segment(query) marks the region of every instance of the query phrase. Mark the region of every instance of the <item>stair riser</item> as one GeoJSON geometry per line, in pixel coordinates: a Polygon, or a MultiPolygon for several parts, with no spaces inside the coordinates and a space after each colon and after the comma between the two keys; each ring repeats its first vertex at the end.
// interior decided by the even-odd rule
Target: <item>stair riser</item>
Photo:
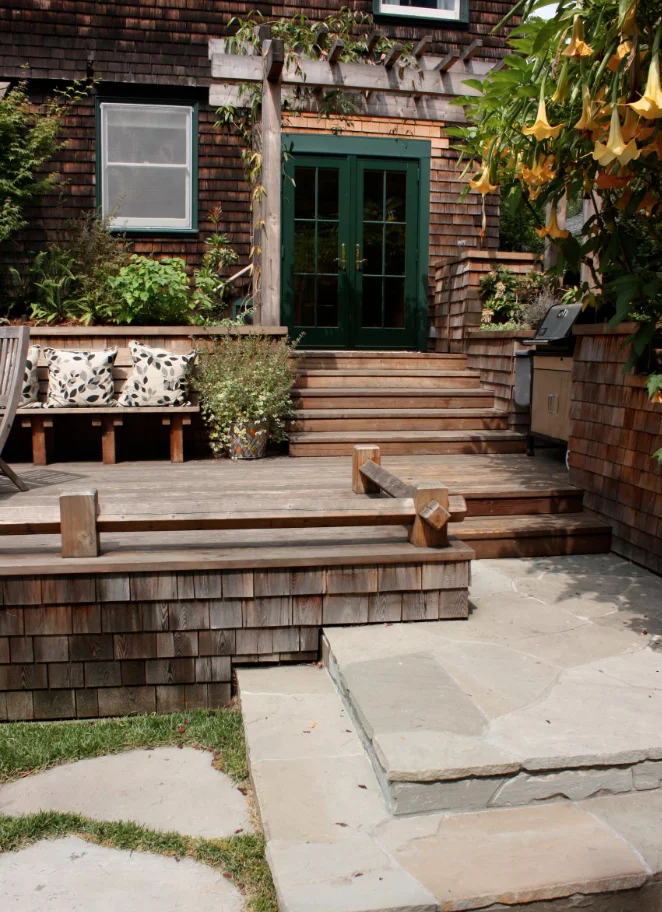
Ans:
{"type": "Polygon", "coordinates": [[[462,371],[467,369],[467,357],[452,359],[436,359],[429,361],[420,359],[392,358],[361,359],[352,357],[334,358],[322,358],[307,356],[298,362],[299,368],[309,370],[413,370],[423,371],[427,370],[436,371],[441,370],[462,371]]]}
{"type": "Polygon", "coordinates": [[[495,417],[487,418],[395,418],[319,419],[311,418],[296,422],[293,431],[297,433],[308,432],[342,432],[354,430],[360,431],[401,430],[429,430],[433,431],[450,430],[508,430],[508,419],[495,417]]]}
{"type": "MultiPolygon", "coordinates": [[[[561,514],[577,514],[583,511],[583,498],[581,493],[577,496],[551,496],[499,498],[480,497],[474,498],[469,495],[465,495],[467,506],[467,517],[513,516],[561,514]]],[[[461,531],[458,526],[458,533],[461,538],[461,531]]]]}
{"type": "MultiPolygon", "coordinates": [[[[475,454],[490,455],[524,453],[526,449],[526,441],[507,441],[499,442],[463,441],[443,443],[437,442],[383,442],[371,440],[370,445],[379,445],[382,455],[434,455],[475,454]]],[[[292,457],[352,456],[354,445],[362,444],[359,431],[355,443],[319,443],[291,442],[289,452],[292,457]]]]}
{"type": "Polygon", "coordinates": [[[305,376],[296,378],[295,389],[378,389],[382,388],[415,390],[420,389],[480,389],[480,377],[467,377],[461,374],[446,377],[426,376],[410,377],[396,374],[386,377],[377,377],[358,374],[347,376],[305,376]]]}
{"type": "Polygon", "coordinates": [[[530,558],[609,553],[611,549],[611,535],[604,533],[595,534],[573,533],[566,536],[547,535],[543,537],[532,537],[520,538],[511,535],[502,539],[481,539],[473,540],[470,536],[462,537],[460,526],[454,526],[454,533],[475,551],[477,559],[530,558]]]}
{"type": "Polygon", "coordinates": [[[415,395],[381,396],[377,394],[369,397],[361,396],[344,397],[342,394],[337,396],[308,396],[304,390],[300,396],[296,396],[295,400],[301,409],[312,410],[339,409],[425,409],[469,408],[474,409],[483,408],[490,409],[494,408],[494,396],[490,394],[481,394],[458,397],[433,396],[417,397],[415,395]]]}

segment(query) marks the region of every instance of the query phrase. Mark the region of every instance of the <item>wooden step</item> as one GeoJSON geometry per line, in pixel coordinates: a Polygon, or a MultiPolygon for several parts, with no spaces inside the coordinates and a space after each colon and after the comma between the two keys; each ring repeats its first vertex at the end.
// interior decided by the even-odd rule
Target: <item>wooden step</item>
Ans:
{"type": "Polygon", "coordinates": [[[423,455],[523,453],[526,448],[526,436],[516,432],[506,431],[369,431],[299,433],[291,434],[289,451],[291,457],[310,456],[338,456],[351,455],[355,444],[375,444],[380,447],[383,455],[423,455]]]}
{"type": "Polygon", "coordinates": [[[467,369],[467,355],[458,354],[428,354],[405,352],[316,352],[304,352],[299,355],[298,364],[301,369],[310,370],[348,370],[381,369],[396,370],[411,369],[427,371],[440,370],[462,371],[467,369]]]}
{"type": "Polygon", "coordinates": [[[509,490],[462,491],[467,505],[467,518],[478,517],[517,516],[535,516],[553,514],[577,514],[583,511],[583,491],[573,486],[524,490],[520,487],[509,490]]]}
{"type": "Polygon", "coordinates": [[[292,390],[292,396],[303,410],[368,409],[451,409],[455,408],[490,409],[494,407],[494,395],[492,391],[484,389],[478,390],[456,389],[432,390],[423,389],[415,390],[384,388],[379,390],[358,387],[349,389],[316,389],[292,390]]]}
{"type": "Polygon", "coordinates": [[[475,550],[478,559],[553,556],[576,554],[607,553],[611,548],[611,526],[584,513],[528,516],[467,517],[463,523],[450,526],[452,533],[475,550]]]}
{"type": "Polygon", "coordinates": [[[398,430],[508,430],[508,414],[498,409],[356,409],[302,409],[298,410],[292,425],[292,433],[336,431],[398,430]]]}
{"type": "Polygon", "coordinates": [[[354,370],[299,370],[296,375],[295,388],[302,389],[353,388],[380,388],[386,385],[390,388],[417,390],[422,389],[480,389],[480,372],[436,370],[432,371],[408,370],[354,370]]]}

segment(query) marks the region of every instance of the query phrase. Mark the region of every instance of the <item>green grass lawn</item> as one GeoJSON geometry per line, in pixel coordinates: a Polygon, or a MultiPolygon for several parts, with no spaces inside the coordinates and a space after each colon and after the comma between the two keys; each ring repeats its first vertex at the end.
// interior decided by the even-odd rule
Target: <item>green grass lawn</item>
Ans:
{"type": "MultiPolygon", "coordinates": [[[[211,751],[215,768],[228,774],[241,789],[248,789],[248,772],[242,718],[237,707],[210,712],[200,711],[164,716],[146,716],[86,722],[38,723],[13,723],[0,726],[0,785],[63,763],[135,749],[181,744],[211,751]]],[[[246,897],[246,908],[252,912],[278,912],[272,879],[264,854],[264,838],[258,834],[239,834],[229,838],[214,840],[192,838],[174,833],[158,833],[130,822],[99,822],[73,814],[42,812],[19,817],[0,816],[0,852],[15,851],[42,839],[75,835],[92,842],[122,850],[141,851],[177,857],[188,857],[220,870],[232,880],[246,897]]]]}

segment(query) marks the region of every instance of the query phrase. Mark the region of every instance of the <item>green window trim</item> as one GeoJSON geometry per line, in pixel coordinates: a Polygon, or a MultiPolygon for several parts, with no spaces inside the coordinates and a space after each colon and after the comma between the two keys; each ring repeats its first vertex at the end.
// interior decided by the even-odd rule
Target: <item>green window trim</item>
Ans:
{"type": "Polygon", "coordinates": [[[383,19],[392,22],[399,19],[405,26],[408,19],[413,19],[422,24],[429,24],[441,28],[466,28],[470,24],[469,7],[469,0],[459,0],[459,15],[451,17],[438,16],[423,7],[403,7],[401,12],[395,12],[386,8],[390,5],[382,0],[373,0],[373,13],[378,20],[383,19]]]}
{"type": "Polygon", "coordinates": [[[198,179],[199,167],[199,102],[192,99],[151,97],[147,96],[96,96],[95,101],[95,203],[97,212],[102,214],[103,204],[102,192],[103,175],[101,104],[110,104],[164,106],[178,106],[191,108],[191,228],[143,227],[112,227],[110,232],[135,237],[152,237],[156,236],[179,237],[197,237],[199,233],[199,183],[198,179]]]}
{"type": "MultiPolygon", "coordinates": [[[[282,148],[284,153],[329,156],[353,156],[418,160],[419,166],[419,211],[418,234],[419,243],[418,284],[419,308],[418,347],[419,351],[426,351],[428,342],[429,274],[430,212],[431,155],[431,141],[400,138],[369,138],[345,135],[282,133],[282,148]]],[[[282,191],[287,192],[285,182],[282,191]]]]}

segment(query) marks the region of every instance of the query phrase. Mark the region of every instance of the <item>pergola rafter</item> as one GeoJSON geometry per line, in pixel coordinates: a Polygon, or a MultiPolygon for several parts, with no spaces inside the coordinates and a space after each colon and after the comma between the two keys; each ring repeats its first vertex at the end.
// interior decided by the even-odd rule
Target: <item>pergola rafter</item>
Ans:
{"type": "Polygon", "coordinates": [[[424,38],[414,50],[417,67],[400,65],[403,48],[397,44],[381,62],[339,62],[344,48],[341,41],[335,41],[325,60],[300,57],[294,63],[286,61],[283,40],[269,38],[269,28],[260,27],[260,49],[244,42],[239,53],[232,53],[233,39],[211,39],[209,46],[213,82],[210,88],[210,104],[242,106],[242,85],[261,84],[263,88],[262,115],[262,183],[265,193],[256,220],[261,221],[261,268],[254,272],[260,285],[259,308],[261,324],[277,325],[280,321],[281,247],[281,142],[283,102],[292,100],[306,88],[304,103],[297,97],[297,111],[321,109],[323,92],[342,90],[357,96],[357,112],[399,119],[424,119],[442,122],[460,122],[464,120],[462,108],[449,104],[458,95],[479,95],[478,91],[463,84],[468,78],[483,79],[495,64],[474,57],[483,43],[475,40],[462,55],[431,56],[426,53],[432,40],[424,38]]]}

